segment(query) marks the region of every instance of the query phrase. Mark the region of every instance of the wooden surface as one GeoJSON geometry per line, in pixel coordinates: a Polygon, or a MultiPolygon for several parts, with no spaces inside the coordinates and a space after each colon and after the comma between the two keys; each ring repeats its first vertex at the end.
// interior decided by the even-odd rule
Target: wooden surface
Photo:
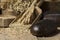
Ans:
{"type": "MultiPolygon", "coordinates": [[[[28,37],[29,36],[30,38],[26,38],[27,39],[23,38],[23,40],[25,39],[25,40],[30,39],[31,40],[33,39],[33,40],[60,40],[60,31],[59,30],[60,30],[60,27],[57,28],[58,29],[57,33],[54,35],[50,37],[40,37],[38,38],[32,35],[31,35],[31,33],[29,34],[29,33],[25,33],[25,35],[27,34],[27,36],[22,35],[25,37],[28,37]],[[36,38],[34,39],[34,38],[36,38]]],[[[29,26],[20,26],[20,24],[17,23],[10,25],[10,28],[15,28],[16,27],[17,28],[18,26],[19,30],[25,31],[26,32],[25,30],[29,29],[29,26]],[[25,29],[25,30],[22,29],[25,29]],[[19,25],[17,26],[17,25],[19,25]],[[19,26],[20,26],[20,27],[19,26]],[[21,27],[21,28],[20,27],[21,27]]],[[[29,31],[26,31],[29,32],[29,31]]],[[[15,30],[15,31],[17,31],[15,30]]],[[[13,29],[14,30],[14,29],[13,29]]],[[[17,35],[17,34],[16,34],[17,35]]],[[[20,34],[21,35],[21,34],[20,34]]],[[[20,36],[19,36],[20,37],[20,36]]],[[[22,39],[21,40],[22,40],[22,39]]]]}
{"type": "MultiPolygon", "coordinates": [[[[30,32],[29,30],[29,26],[28,25],[26,26],[23,25],[23,26],[17,23],[14,25],[15,24],[11,24],[13,25],[8,28],[0,28],[0,40],[38,40],[37,37],[33,36],[30,32]]],[[[51,37],[39,37],[39,40],[60,40],[60,33],[57,33],[57,34],[51,37]]],[[[60,26],[58,29],[60,30],[60,26]]],[[[59,32],[60,32],[60,31],[59,30],[59,32]]]]}

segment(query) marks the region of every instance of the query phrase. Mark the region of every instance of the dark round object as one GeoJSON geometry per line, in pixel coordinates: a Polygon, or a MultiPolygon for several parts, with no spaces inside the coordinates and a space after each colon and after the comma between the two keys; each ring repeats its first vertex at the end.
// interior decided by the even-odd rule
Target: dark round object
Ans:
{"type": "Polygon", "coordinates": [[[56,32],[57,29],[56,24],[54,21],[50,20],[43,20],[35,24],[30,27],[30,32],[33,34],[31,35],[38,36],[40,37],[41,36],[46,36],[50,35],[55,32],[56,32]]]}
{"type": "Polygon", "coordinates": [[[43,13],[43,19],[47,19],[50,20],[55,21],[58,27],[60,27],[60,12],[58,11],[59,12],[55,11],[47,11],[43,13]]]}
{"type": "Polygon", "coordinates": [[[2,14],[2,8],[0,8],[0,14],[2,14]]]}

